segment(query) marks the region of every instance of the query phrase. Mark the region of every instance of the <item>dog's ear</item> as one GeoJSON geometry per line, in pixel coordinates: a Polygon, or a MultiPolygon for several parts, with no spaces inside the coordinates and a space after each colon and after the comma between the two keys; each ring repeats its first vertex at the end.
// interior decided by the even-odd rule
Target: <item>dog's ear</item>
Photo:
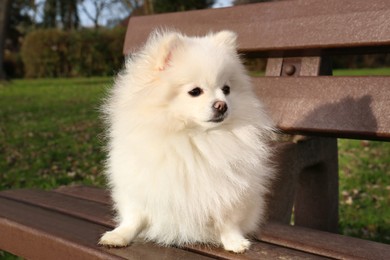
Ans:
{"type": "Polygon", "coordinates": [[[215,41],[219,44],[227,47],[236,50],[237,46],[237,34],[234,32],[226,30],[216,33],[214,36],[215,41]]]}
{"type": "Polygon", "coordinates": [[[183,38],[179,33],[173,32],[167,32],[169,33],[164,33],[159,35],[160,37],[156,41],[157,48],[155,49],[156,53],[155,60],[155,66],[156,70],[162,71],[166,69],[170,64],[173,53],[173,52],[183,44],[183,38]]]}

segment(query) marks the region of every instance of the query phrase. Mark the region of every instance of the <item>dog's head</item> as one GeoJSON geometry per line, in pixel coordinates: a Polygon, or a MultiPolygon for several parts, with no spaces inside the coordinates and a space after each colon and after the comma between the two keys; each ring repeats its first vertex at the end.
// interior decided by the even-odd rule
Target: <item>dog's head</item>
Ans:
{"type": "Polygon", "coordinates": [[[176,32],[156,32],[150,37],[140,58],[146,60],[147,71],[152,72],[149,76],[149,86],[154,89],[153,93],[159,93],[159,100],[155,101],[166,108],[173,118],[183,123],[184,127],[196,127],[213,128],[231,121],[240,114],[240,107],[246,105],[246,97],[253,94],[250,90],[250,83],[236,50],[236,34],[229,31],[222,31],[202,37],[188,37],[176,32]]]}

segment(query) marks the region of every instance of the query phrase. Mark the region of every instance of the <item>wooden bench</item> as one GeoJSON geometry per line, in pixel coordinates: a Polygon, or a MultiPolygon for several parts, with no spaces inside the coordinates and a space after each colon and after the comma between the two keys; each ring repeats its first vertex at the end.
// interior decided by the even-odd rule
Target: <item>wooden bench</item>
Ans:
{"type": "Polygon", "coordinates": [[[363,259],[390,259],[390,246],[336,234],[338,223],[338,182],[337,137],[390,141],[390,77],[332,77],[331,56],[348,53],[374,53],[390,51],[390,2],[386,0],[372,0],[369,4],[363,0],[327,0],[275,2],[216,9],[130,18],[123,53],[128,54],[144,43],[149,33],[157,26],[175,28],[189,35],[202,35],[210,31],[229,29],[238,33],[240,52],[250,57],[267,57],[266,77],[253,78],[256,92],[266,105],[279,128],[294,140],[276,143],[275,159],[279,169],[279,177],[270,200],[270,222],[255,237],[251,249],[244,254],[233,254],[218,248],[196,245],[180,248],[173,247],[165,248],[149,243],[134,243],[128,247],[119,249],[96,246],[98,239],[103,232],[113,227],[109,195],[105,190],[92,187],[78,186],[61,187],[52,191],[30,190],[9,190],[0,192],[0,249],[31,259],[205,259],[209,258],[230,259],[312,259],[320,258],[363,259]],[[289,226],[293,207],[295,226],[289,226]]]}

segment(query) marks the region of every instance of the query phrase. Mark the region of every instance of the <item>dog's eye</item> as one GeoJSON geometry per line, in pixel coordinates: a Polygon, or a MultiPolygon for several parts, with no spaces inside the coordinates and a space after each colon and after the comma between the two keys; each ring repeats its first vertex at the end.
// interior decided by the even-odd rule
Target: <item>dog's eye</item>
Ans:
{"type": "Polygon", "coordinates": [[[200,96],[203,92],[203,90],[201,88],[197,87],[193,89],[188,92],[188,94],[192,96],[193,97],[195,97],[200,96]]]}
{"type": "Polygon", "coordinates": [[[224,85],[222,89],[222,90],[225,95],[229,95],[230,93],[230,87],[228,85],[224,85]]]}

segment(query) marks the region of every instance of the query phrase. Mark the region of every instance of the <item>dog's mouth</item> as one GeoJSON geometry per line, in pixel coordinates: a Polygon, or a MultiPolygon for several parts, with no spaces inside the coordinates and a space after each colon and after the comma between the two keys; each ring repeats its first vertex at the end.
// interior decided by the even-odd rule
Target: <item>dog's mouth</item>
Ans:
{"type": "Polygon", "coordinates": [[[207,121],[210,122],[215,123],[219,123],[223,121],[225,121],[223,120],[227,117],[224,115],[220,115],[218,116],[213,118],[207,121]]]}

